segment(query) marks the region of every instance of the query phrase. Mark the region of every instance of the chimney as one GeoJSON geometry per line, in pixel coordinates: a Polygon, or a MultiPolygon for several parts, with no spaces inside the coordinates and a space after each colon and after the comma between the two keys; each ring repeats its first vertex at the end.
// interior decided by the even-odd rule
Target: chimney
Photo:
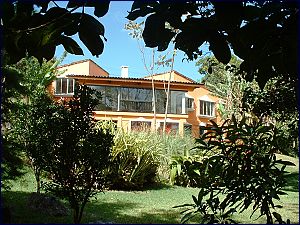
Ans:
{"type": "Polygon", "coordinates": [[[128,78],[128,66],[121,66],[121,77],[124,78],[128,78]]]}

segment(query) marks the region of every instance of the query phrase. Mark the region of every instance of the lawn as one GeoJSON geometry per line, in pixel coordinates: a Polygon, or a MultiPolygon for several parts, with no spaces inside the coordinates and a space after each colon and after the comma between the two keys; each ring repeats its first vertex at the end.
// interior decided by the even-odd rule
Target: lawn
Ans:
{"type": "MultiPolygon", "coordinates": [[[[193,188],[175,187],[165,186],[160,186],[149,190],[133,192],[115,191],[109,191],[97,194],[97,199],[93,199],[86,207],[83,217],[82,223],[101,221],[119,223],[173,223],[180,223],[180,211],[183,209],[174,209],[171,207],[186,203],[192,203],[192,199],[191,195],[197,195],[199,189],[193,188]]],[[[49,216],[42,212],[33,211],[28,207],[27,200],[31,193],[35,191],[35,187],[34,178],[32,173],[27,173],[23,178],[13,183],[12,191],[1,192],[11,206],[13,214],[13,223],[72,223],[72,215],[57,217],[49,216]]],[[[283,156],[279,157],[291,160],[298,166],[294,167],[288,167],[288,171],[291,172],[288,176],[288,182],[285,190],[288,194],[281,196],[280,202],[284,207],[278,211],[286,221],[288,217],[292,223],[299,223],[299,191],[298,186],[299,164],[298,159],[283,156]]],[[[250,220],[249,218],[251,211],[249,210],[233,218],[242,223],[266,223],[263,217],[256,220],[257,213],[250,220]]],[[[198,223],[196,217],[191,223],[198,223]]]]}

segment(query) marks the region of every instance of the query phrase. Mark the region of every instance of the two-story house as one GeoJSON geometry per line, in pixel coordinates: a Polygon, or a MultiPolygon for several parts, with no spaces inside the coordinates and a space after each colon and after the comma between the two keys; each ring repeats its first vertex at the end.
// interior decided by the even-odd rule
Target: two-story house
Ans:
{"type": "Polygon", "coordinates": [[[152,76],[141,78],[130,78],[128,75],[128,67],[124,66],[121,69],[121,77],[111,77],[108,72],[91,60],[83,60],[57,67],[62,73],[53,83],[51,88],[56,98],[73,96],[74,92],[75,81],[80,84],[84,84],[101,92],[101,104],[97,106],[94,115],[97,120],[110,120],[115,121],[118,127],[122,127],[127,131],[139,129],[141,126],[148,127],[153,130],[161,130],[163,127],[167,97],[166,93],[170,77],[170,89],[167,119],[166,120],[166,130],[177,131],[181,134],[185,132],[191,132],[194,137],[198,137],[203,130],[203,127],[210,126],[209,120],[214,120],[217,124],[221,121],[216,109],[219,99],[211,94],[201,83],[198,83],[176,71],[157,74],[153,75],[153,82],[155,89],[155,117],[154,114],[152,80],[152,76]]]}

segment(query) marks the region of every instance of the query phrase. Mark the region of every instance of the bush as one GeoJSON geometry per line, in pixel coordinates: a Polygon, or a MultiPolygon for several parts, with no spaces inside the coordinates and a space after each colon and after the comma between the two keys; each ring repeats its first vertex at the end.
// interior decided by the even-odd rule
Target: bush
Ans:
{"type": "Polygon", "coordinates": [[[106,187],[110,189],[123,190],[139,190],[154,183],[158,171],[160,150],[159,147],[159,143],[153,142],[151,133],[143,132],[134,132],[128,133],[121,129],[116,129],[115,125],[110,121],[99,121],[97,125],[100,127],[109,129],[115,136],[114,139],[114,144],[112,149],[110,162],[106,172],[106,187]]]}
{"type": "MultiPolygon", "coordinates": [[[[283,206],[275,205],[275,201],[280,200],[280,195],[285,194],[282,190],[286,183],[285,176],[285,169],[286,165],[295,165],[287,161],[277,160],[275,154],[278,148],[277,143],[277,132],[275,127],[271,124],[265,125],[262,121],[244,117],[241,121],[237,121],[233,116],[231,121],[227,120],[222,126],[219,126],[212,121],[214,129],[204,134],[198,141],[200,148],[213,155],[203,162],[205,166],[203,170],[200,170],[201,188],[201,192],[198,197],[193,196],[194,204],[189,204],[193,209],[185,210],[186,214],[183,218],[184,221],[199,212],[207,219],[205,216],[213,214],[216,218],[220,212],[223,218],[227,219],[229,214],[235,211],[241,212],[248,208],[251,204],[254,212],[260,209],[260,216],[266,216],[267,223],[281,220],[281,216],[274,210],[283,206]],[[208,213],[208,208],[203,208],[203,204],[208,204],[212,211],[208,213]],[[209,195],[209,199],[203,203],[203,195],[209,195]],[[225,196],[221,201],[218,194],[224,194],[225,196]]],[[[213,219],[208,222],[215,222],[213,219]]]]}
{"type": "Polygon", "coordinates": [[[198,149],[189,150],[195,147],[194,140],[191,136],[182,136],[178,134],[160,134],[144,130],[128,133],[119,128],[117,129],[114,123],[110,121],[99,121],[97,125],[110,130],[115,136],[110,165],[107,171],[107,187],[111,189],[128,190],[141,189],[150,185],[156,182],[170,183],[171,170],[170,165],[174,162],[174,158],[187,154],[193,153],[194,155],[199,153],[198,149]]]}

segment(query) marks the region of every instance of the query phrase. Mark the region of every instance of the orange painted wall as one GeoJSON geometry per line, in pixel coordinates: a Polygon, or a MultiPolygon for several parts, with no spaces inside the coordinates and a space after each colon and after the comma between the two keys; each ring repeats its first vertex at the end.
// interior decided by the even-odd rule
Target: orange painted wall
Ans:
{"type": "Polygon", "coordinates": [[[107,76],[108,78],[109,74],[109,73],[104,70],[95,64],[96,63],[90,62],[89,67],[89,75],[94,76],[107,76]]]}
{"type": "MultiPolygon", "coordinates": [[[[184,123],[185,124],[192,124],[192,132],[193,136],[198,137],[199,135],[199,125],[204,123],[208,126],[210,124],[209,120],[212,119],[217,123],[221,123],[221,119],[216,109],[216,117],[209,117],[199,116],[200,112],[200,98],[206,97],[207,98],[202,100],[207,100],[215,102],[215,107],[218,103],[220,99],[214,96],[201,84],[196,84],[190,79],[179,73],[173,71],[171,77],[171,81],[184,82],[188,83],[173,83],[171,86],[171,90],[183,90],[188,91],[187,94],[194,98],[194,110],[184,114],[179,115],[171,114],[168,115],[168,122],[178,122],[180,131],[182,133],[184,123]]],[[[90,60],[89,60],[78,63],[74,63],[57,69],[60,71],[66,70],[64,75],[72,74],[77,75],[103,76],[107,76],[108,78],[78,77],[73,78],[79,79],[79,83],[93,85],[92,84],[113,86],[130,87],[151,88],[151,82],[147,80],[117,79],[109,78],[109,75],[106,71],[90,60]]],[[[130,131],[130,121],[136,121],[140,119],[142,121],[153,121],[153,114],[151,113],[118,112],[100,111],[95,111],[95,119],[110,119],[118,121],[118,125],[130,131]]],[[[162,89],[165,82],[157,81],[160,80],[164,80],[168,81],[169,73],[162,73],[154,76],[156,83],[156,88],[162,89]]],[[[157,114],[157,121],[163,121],[164,115],[157,114]]],[[[48,87],[49,91],[53,93],[54,83],[48,87]]],[[[55,99],[59,99],[61,96],[56,96],[55,99]]],[[[151,79],[151,77],[146,77],[146,79],[151,79]]]]}
{"type": "Polygon", "coordinates": [[[200,87],[191,92],[188,92],[188,96],[189,95],[194,98],[194,110],[188,113],[188,116],[187,123],[192,124],[192,132],[193,136],[198,136],[199,134],[199,126],[201,123],[205,123],[206,125],[211,124],[209,120],[212,120],[218,124],[220,123],[221,119],[216,109],[216,106],[219,102],[219,98],[215,96],[214,96],[204,87],[200,87]],[[204,98],[202,97],[206,96],[208,101],[209,100],[215,102],[215,117],[208,117],[200,116],[200,98],[204,98]]]}

